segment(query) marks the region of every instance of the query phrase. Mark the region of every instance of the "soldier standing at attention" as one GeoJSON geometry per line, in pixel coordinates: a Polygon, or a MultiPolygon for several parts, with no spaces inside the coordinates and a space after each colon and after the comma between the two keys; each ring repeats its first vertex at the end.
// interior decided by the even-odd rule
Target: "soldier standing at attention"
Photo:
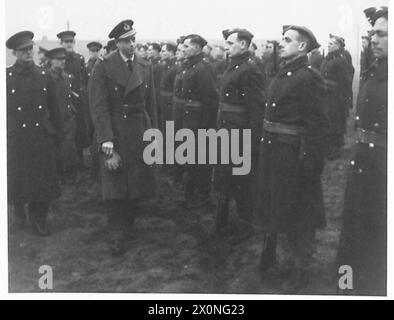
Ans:
{"type": "Polygon", "coordinates": [[[160,105],[162,106],[163,114],[163,122],[159,126],[164,134],[165,130],[165,122],[173,120],[173,111],[172,104],[173,100],[174,82],[177,70],[176,61],[175,55],[177,46],[175,43],[169,42],[164,42],[161,47],[161,60],[163,63],[163,69],[162,73],[161,78],[160,88],[156,89],[160,90],[160,105]]]}
{"type": "Polygon", "coordinates": [[[309,66],[307,53],[319,46],[313,33],[307,28],[293,25],[283,27],[283,37],[279,47],[280,57],[285,61],[278,73],[272,81],[267,91],[261,148],[259,160],[259,172],[256,213],[261,225],[266,231],[261,258],[261,271],[265,272],[276,264],[276,250],[277,234],[285,235],[294,266],[291,267],[288,279],[284,284],[283,291],[295,292],[307,283],[309,270],[312,258],[315,240],[315,230],[325,226],[323,198],[321,184],[321,174],[323,169],[328,121],[325,111],[325,91],[324,82],[319,72],[309,66]]]}
{"type": "Polygon", "coordinates": [[[86,65],[86,70],[88,79],[90,78],[93,68],[96,62],[100,55],[100,51],[102,48],[102,44],[94,41],[87,44],[87,47],[89,51],[89,59],[86,65]]]}
{"type": "Polygon", "coordinates": [[[343,47],[342,38],[331,34],[328,45],[328,54],[324,59],[320,70],[321,74],[324,79],[326,84],[328,104],[328,110],[327,110],[330,123],[330,131],[328,139],[328,154],[327,158],[330,160],[335,160],[339,158],[344,144],[344,136],[346,132],[348,109],[348,96],[351,84],[349,80],[348,63],[341,49],[343,47]]]}
{"type": "Polygon", "coordinates": [[[60,43],[66,51],[66,62],[65,71],[74,77],[74,85],[73,95],[77,98],[75,106],[77,111],[76,117],[77,121],[76,143],[79,159],[79,166],[84,167],[83,154],[83,149],[91,145],[91,137],[92,131],[90,117],[88,107],[86,91],[87,81],[87,76],[84,56],[74,51],[75,45],[75,40],[76,32],[68,30],[58,33],[57,36],[60,40],[60,43]]]}
{"type": "MultiPolygon", "coordinates": [[[[185,68],[185,55],[183,49],[183,38],[185,37],[181,37],[177,40],[176,63],[176,73],[174,81],[173,102],[173,116],[174,122],[175,132],[183,128],[183,121],[184,111],[185,104],[184,93],[182,89],[184,72],[185,68]]],[[[175,185],[179,188],[183,188],[183,180],[184,166],[176,163],[174,165],[174,177],[175,185]]],[[[181,143],[177,142],[177,146],[181,143]]]]}
{"type": "Polygon", "coordinates": [[[75,181],[75,176],[78,163],[78,156],[75,143],[76,125],[76,110],[74,105],[72,92],[73,86],[73,76],[64,71],[65,67],[66,55],[65,49],[61,47],[50,50],[47,52],[47,56],[50,66],[49,73],[52,78],[55,85],[57,100],[63,127],[64,138],[58,149],[58,172],[60,180],[62,183],[75,181]]]}
{"type": "Polygon", "coordinates": [[[388,7],[373,7],[364,11],[373,28],[371,35],[371,46],[373,55],[376,60],[365,73],[359,92],[356,120],[357,134],[353,157],[350,163],[345,194],[343,218],[343,224],[338,253],[338,267],[345,265],[351,266],[353,271],[353,290],[347,290],[350,294],[361,295],[386,295],[387,263],[387,131],[388,87],[388,7]]]}
{"type": "Polygon", "coordinates": [[[61,140],[63,135],[60,115],[57,102],[55,86],[47,71],[36,66],[33,60],[33,32],[27,31],[22,31],[9,38],[6,43],[7,48],[12,50],[16,60],[15,64],[6,69],[7,111],[7,146],[8,202],[15,207],[16,225],[23,226],[26,220],[24,209],[25,204],[29,205],[29,218],[35,231],[42,236],[48,235],[47,216],[50,203],[60,195],[56,164],[56,146],[61,140]]]}
{"type": "Polygon", "coordinates": [[[143,157],[143,151],[146,145],[143,140],[143,135],[146,130],[152,127],[157,127],[157,122],[153,76],[153,72],[151,64],[138,56],[135,51],[136,47],[136,31],[133,27],[133,20],[123,20],[109,33],[109,38],[114,38],[118,49],[110,55],[100,59],[93,70],[89,88],[89,95],[92,117],[99,147],[101,151],[100,159],[101,193],[108,206],[108,224],[111,238],[110,247],[112,254],[117,255],[124,254],[126,247],[126,241],[131,234],[139,201],[146,199],[154,195],[156,187],[154,168],[145,163],[143,157]]]}
{"type": "MultiPolygon", "coordinates": [[[[206,40],[196,34],[190,34],[184,38],[183,45],[183,49],[186,59],[185,68],[182,80],[182,89],[185,101],[183,121],[183,127],[192,130],[196,137],[198,129],[205,129],[216,128],[216,122],[218,106],[218,95],[215,85],[215,77],[211,67],[204,59],[203,47],[207,44],[206,40]]],[[[210,165],[186,165],[185,199],[187,208],[196,208],[201,207],[209,203],[209,199],[211,187],[212,169],[210,165]]]]}
{"type": "MultiPolygon", "coordinates": [[[[251,147],[252,165],[251,171],[248,175],[238,176],[231,175],[233,164],[225,165],[219,165],[215,168],[214,181],[215,188],[219,192],[216,223],[216,231],[222,231],[227,224],[230,200],[235,199],[237,212],[240,218],[247,222],[251,222],[253,206],[253,190],[252,185],[255,172],[261,135],[264,111],[264,83],[263,76],[253,60],[249,48],[253,35],[246,29],[223,30],[223,35],[226,42],[226,51],[230,59],[229,64],[222,76],[218,117],[218,129],[251,129],[252,135],[251,147]]],[[[246,146],[242,146],[242,135],[239,139],[239,150],[244,150],[246,146]]]]}

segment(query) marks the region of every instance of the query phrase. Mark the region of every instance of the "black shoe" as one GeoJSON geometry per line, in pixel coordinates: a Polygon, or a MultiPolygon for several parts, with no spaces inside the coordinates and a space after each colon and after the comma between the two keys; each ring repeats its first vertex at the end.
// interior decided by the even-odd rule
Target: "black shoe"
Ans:
{"type": "Polygon", "coordinates": [[[276,265],[276,254],[277,236],[275,235],[268,235],[270,236],[265,236],[263,243],[263,249],[261,254],[260,265],[260,270],[263,274],[265,272],[272,267],[276,265]]]}

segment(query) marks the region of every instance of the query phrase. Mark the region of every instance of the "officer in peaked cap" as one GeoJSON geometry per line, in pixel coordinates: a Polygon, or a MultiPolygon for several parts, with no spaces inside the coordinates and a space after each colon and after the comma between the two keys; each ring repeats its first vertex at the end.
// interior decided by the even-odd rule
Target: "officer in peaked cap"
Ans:
{"type": "Polygon", "coordinates": [[[350,265],[354,270],[353,283],[353,290],[345,290],[351,294],[372,296],[377,295],[385,296],[387,292],[387,167],[388,83],[388,7],[367,8],[364,12],[372,26],[371,39],[371,46],[375,61],[364,73],[357,100],[356,119],[356,142],[348,168],[347,183],[345,194],[343,217],[343,223],[338,250],[337,264],[338,268],[342,265],[350,265]]]}
{"type": "Polygon", "coordinates": [[[50,203],[60,195],[56,166],[56,144],[62,140],[63,132],[54,84],[46,70],[35,66],[33,59],[33,31],[23,31],[15,34],[8,39],[6,43],[7,48],[12,50],[16,58],[15,64],[6,69],[7,107],[7,128],[8,200],[10,204],[14,206],[17,225],[23,225],[26,219],[24,210],[25,204],[29,204],[29,218],[35,231],[42,236],[48,235],[47,216],[50,203]]]}
{"type": "Polygon", "coordinates": [[[267,91],[265,106],[265,115],[263,123],[263,136],[260,143],[259,172],[256,202],[256,221],[266,231],[261,258],[261,271],[265,272],[276,264],[277,233],[285,235],[294,262],[294,266],[283,285],[283,292],[298,292],[308,281],[313,254],[316,230],[325,226],[324,206],[321,183],[321,176],[324,165],[326,140],[329,124],[326,114],[324,82],[319,72],[309,65],[307,54],[319,45],[313,33],[305,27],[288,25],[283,28],[283,36],[279,46],[279,52],[283,62],[278,73],[273,79],[267,91]]]}
{"type": "Polygon", "coordinates": [[[80,167],[84,167],[83,154],[83,150],[91,145],[92,125],[89,114],[86,89],[87,91],[87,81],[88,81],[84,56],[74,51],[75,45],[75,40],[76,32],[70,30],[66,30],[57,34],[61,45],[66,49],[66,62],[65,71],[68,73],[73,75],[75,84],[73,92],[74,92],[76,100],[75,106],[77,110],[77,121],[76,144],[80,160],[79,163],[80,167]]]}
{"type": "Polygon", "coordinates": [[[157,126],[155,91],[152,68],[151,64],[140,57],[136,53],[136,31],[133,27],[133,20],[125,20],[117,24],[108,36],[114,39],[118,49],[111,54],[100,58],[93,69],[89,89],[90,108],[95,130],[95,134],[99,148],[100,177],[102,196],[107,205],[108,223],[111,236],[110,250],[112,254],[119,255],[125,252],[127,238],[133,231],[134,218],[137,212],[139,201],[146,199],[154,195],[156,187],[154,169],[143,161],[143,153],[145,145],[143,138],[145,130],[157,126]]]}
{"type": "Polygon", "coordinates": [[[102,44],[98,42],[94,41],[87,44],[87,47],[89,51],[89,56],[90,56],[86,66],[86,70],[88,78],[90,78],[93,67],[97,60],[100,54],[100,50],[102,49],[102,44]]]}
{"type": "MultiPolygon", "coordinates": [[[[253,184],[258,155],[264,109],[264,79],[262,74],[251,57],[250,47],[253,36],[247,29],[228,29],[222,32],[225,40],[225,48],[230,60],[221,80],[218,120],[218,129],[229,131],[233,129],[250,129],[252,137],[251,146],[251,171],[241,176],[234,176],[232,172],[233,164],[221,164],[215,167],[214,178],[214,185],[218,193],[218,200],[216,222],[216,232],[221,232],[226,229],[229,212],[230,201],[234,199],[236,203],[236,209],[239,219],[250,224],[253,210],[253,184]]],[[[240,141],[231,141],[231,146],[238,144],[240,149],[248,149],[247,145],[242,145],[240,136],[240,141]]],[[[242,229],[243,236],[250,236],[252,232],[251,227],[242,229]]]]}

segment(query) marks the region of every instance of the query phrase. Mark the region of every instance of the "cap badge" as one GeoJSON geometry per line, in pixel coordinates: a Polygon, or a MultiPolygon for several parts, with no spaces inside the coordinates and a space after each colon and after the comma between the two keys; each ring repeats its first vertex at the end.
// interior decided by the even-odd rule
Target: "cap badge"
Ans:
{"type": "Polygon", "coordinates": [[[126,23],[124,25],[124,30],[126,31],[130,31],[131,29],[130,25],[126,23]]]}

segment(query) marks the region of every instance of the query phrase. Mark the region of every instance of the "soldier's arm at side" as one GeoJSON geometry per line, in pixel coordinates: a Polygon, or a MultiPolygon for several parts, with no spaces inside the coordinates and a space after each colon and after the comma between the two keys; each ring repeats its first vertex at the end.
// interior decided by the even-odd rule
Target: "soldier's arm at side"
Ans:
{"type": "Polygon", "coordinates": [[[90,110],[92,119],[96,132],[99,145],[105,142],[113,141],[114,137],[112,126],[111,118],[109,108],[109,94],[108,89],[106,83],[105,72],[103,63],[98,64],[94,69],[93,73],[91,77],[91,84],[89,92],[89,96],[90,110]]]}
{"type": "Polygon", "coordinates": [[[154,82],[153,69],[152,65],[150,65],[149,68],[149,81],[147,90],[146,103],[146,109],[151,121],[152,128],[158,128],[157,113],[156,91],[156,90],[160,90],[160,88],[155,88],[154,82]]]}
{"type": "Polygon", "coordinates": [[[306,131],[305,138],[304,168],[307,173],[321,173],[324,166],[324,157],[326,153],[327,143],[327,137],[329,126],[329,122],[326,111],[327,107],[326,93],[323,79],[321,77],[316,71],[310,70],[313,74],[309,76],[302,86],[302,100],[304,108],[305,126],[306,131]]]}
{"type": "Polygon", "coordinates": [[[249,70],[245,73],[243,81],[243,90],[245,94],[245,100],[249,115],[249,119],[252,132],[252,146],[258,146],[262,135],[262,126],[264,114],[264,77],[260,71],[255,67],[249,70]]]}
{"type": "Polygon", "coordinates": [[[203,110],[202,125],[204,129],[211,128],[216,128],[216,122],[218,107],[219,98],[215,83],[215,78],[214,74],[212,70],[209,66],[204,66],[199,70],[198,75],[198,83],[200,95],[200,100],[203,106],[203,110]]]}

